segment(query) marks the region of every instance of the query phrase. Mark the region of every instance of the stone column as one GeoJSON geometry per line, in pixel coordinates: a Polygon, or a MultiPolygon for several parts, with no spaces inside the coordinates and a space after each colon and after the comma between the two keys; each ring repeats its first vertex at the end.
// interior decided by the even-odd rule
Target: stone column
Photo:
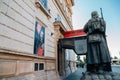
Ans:
{"type": "Polygon", "coordinates": [[[64,28],[63,24],[60,22],[54,22],[54,26],[55,36],[55,50],[56,62],[56,71],[58,71],[58,43],[59,39],[65,37],[63,36],[63,32],[61,32],[61,30],[66,31],[62,28],[64,28]]]}

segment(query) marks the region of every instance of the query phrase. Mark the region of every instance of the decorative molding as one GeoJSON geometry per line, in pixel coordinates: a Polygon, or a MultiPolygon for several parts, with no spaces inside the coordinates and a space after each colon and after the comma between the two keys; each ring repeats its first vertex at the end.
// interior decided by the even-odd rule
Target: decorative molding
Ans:
{"type": "Polygon", "coordinates": [[[62,23],[61,21],[56,21],[53,23],[55,28],[59,26],[61,29],[62,27],[62,30],[66,31],[65,27],[62,23]]]}
{"type": "Polygon", "coordinates": [[[10,50],[8,49],[6,49],[2,48],[4,49],[0,48],[0,59],[5,59],[18,60],[28,60],[32,61],[37,60],[53,60],[53,61],[57,58],[51,57],[49,57],[45,56],[47,57],[43,56],[39,56],[32,54],[22,52],[10,50]]]}
{"type": "Polygon", "coordinates": [[[74,6],[74,0],[67,0],[67,1],[71,7],[74,6]]]}
{"type": "Polygon", "coordinates": [[[72,14],[72,11],[71,7],[74,6],[74,0],[65,0],[67,8],[69,9],[70,14],[72,14]]]}
{"type": "Polygon", "coordinates": [[[60,1],[59,0],[55,0],[55,1],[57,4],[61,12],[66,20],[66,21],[71,29],[73,29],[72,22],[71,22],[66,14],[66,13],[60,1]]]}
{"type": "Polygon", "coordinates": [[[56,21],[52,24],[54,24],[54,28],[56,36],[57,41],[61,38],[63,38],[64,31],[66,31],[65,27],[64,26],[61,21],[56,21]]]}

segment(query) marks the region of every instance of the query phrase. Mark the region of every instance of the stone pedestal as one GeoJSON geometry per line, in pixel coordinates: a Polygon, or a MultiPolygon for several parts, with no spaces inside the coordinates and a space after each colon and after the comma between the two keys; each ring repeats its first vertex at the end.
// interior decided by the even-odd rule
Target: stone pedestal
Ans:
{"type": "Polygon", "coordinates": [[[85,72],[82,77],[81,80],[120,80],[120,74],[119,73],[109,72],[99,73],[95,73],[85,72]]]}

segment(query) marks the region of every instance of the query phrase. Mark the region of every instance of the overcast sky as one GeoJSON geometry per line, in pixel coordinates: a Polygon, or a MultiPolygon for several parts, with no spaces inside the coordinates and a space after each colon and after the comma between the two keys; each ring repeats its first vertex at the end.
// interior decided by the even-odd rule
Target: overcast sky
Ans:
{"type": "Polygon", "coordinates": [[[101,17],[100,13],[100,9],[101,7],[103,11],[103,15],[107,25],[106,29],[107,29],[106,33],[107,37],[107,40],[110,53],[112,57],[115,56],[119,57],[120,59],[120,53],[119,55],[120,49],[120,0],[74,0],[75,4],[73,8],[72,7],[73,11],[73,25],[74,29],[82,29],[87,21],[91,18],[91,12],[94,11],[98,11],[98,12],[101,17]]]}

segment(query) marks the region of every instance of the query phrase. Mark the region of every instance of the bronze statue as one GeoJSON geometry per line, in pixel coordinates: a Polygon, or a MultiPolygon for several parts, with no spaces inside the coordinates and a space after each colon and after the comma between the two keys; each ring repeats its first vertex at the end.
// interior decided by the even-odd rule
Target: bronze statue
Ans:
{"type": "Polygon", "coordinates": [[[91,72],[108,71],[112,71],[111,68],[111,60],[107,44],[106,37],[106,33],[105,35],[106,29],[106,24],[103,18],[99,18],[99,16],[97,12],[98,11],[93,11],[91,14],[91,19],[85,24],[87,25],[85,25],[83,30],[87,33],[87,56],[86,54],[87,60],[87,71],[91,72]]]}

